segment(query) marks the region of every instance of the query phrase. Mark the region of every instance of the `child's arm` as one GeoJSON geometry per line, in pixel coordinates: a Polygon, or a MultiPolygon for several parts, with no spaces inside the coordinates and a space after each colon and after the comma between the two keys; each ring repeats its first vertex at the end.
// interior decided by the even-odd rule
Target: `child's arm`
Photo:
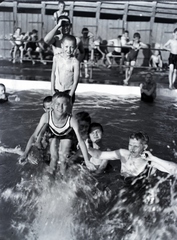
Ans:
{"type": "Polygon", "coordinates": [[[106,167],[108,163],[108,160],[102,160],[102,161],[97,171],[95,172],[99,173],[103,172],[106,167]]]}
{"type": "Polygon", "coordinates": [[[37,137],[39,134],[45,123],[46,124],[48,121],[48,117],[47,113],[44,113],[41,118],[33,134],[31,135],[30,139],[29,139],[27,144],[23,155],[19,158],[19,162],[22,163],[22,161],[24,161],[28,156],[30,150],[34,142],[36,141],[37,137]]]}
{"type": "Polygon", "coordinates": [[[74,65],[74,79],[72,87],[69,93],[70,96],[72,97],[74,94],[76,90],[79,80],[80,65],[79,61],[76,59],[75,58],[74,65]]]}
{"type": "Polygon", "coordinates": [[[170,48],[170,46],[171,40],[169,40],[164,44],[163,49],[164,49],[168,51],[172,50],[170,48]]]}
{"type": "Polygon", "coordinates": [[[44,135],[44,134],[46,131],[48,124],[44,124],[37,136],[37,138],[35,144],[38,148],[41,148],[41,141],[44,135]]]}
{"type": "Polygon", "coordinates": [[[52,96],[55,92],[55,82],[56,78],[55,74],[56,68],[56,56],[54,56],[53,61],[52,67],[51,78],[51,88],[52,96]]]}
{"type": "Polygon", "coordinates": [[[73,116],[71,119],[71,127],[74,129],[78,142],[79,145],[84,158],[85,163],[88,169],[92,171],[95,171],[96,169],[96,168],[89,160],[89,158],[87,150],[85,143],[81,137],[79,130],[79,126],[77,121],[73,116]]]}
{"type": "Polygon", "coordinates": [[[44,38],[44,42],[46,42],[48,44],[52,44],[53,39],[58,29],[61,27],[62,21],[64,21],[64,19],[61,20],[61,18],[56,26],[55,24],[55,26],[44,38]]]}
{"type": "Polygon", "coordinates": [[[143,156],[142,154],[143,159],[145,159],[147,161],[151,161],[152,166],[161,171],[164,172],[168,173],[172,175],[177,175],[177,164],[173,162],[167,161],[154,156],[148,151],[144,151],[143,156]]]}
{"type": "Polygon", "coordinates": [[[144,48],[148,48],[148,45],[142,42],[140,42],[140,46],[139,49],[144,48]]]}
{"type": "Polygon", "coordinates": [[[88,147],[88,152],[92,157],[104,160],[116,160],[121,159],[120,150],[108,151],[101,151],[97,149],[94,149],[90,147],[88,147]]]}

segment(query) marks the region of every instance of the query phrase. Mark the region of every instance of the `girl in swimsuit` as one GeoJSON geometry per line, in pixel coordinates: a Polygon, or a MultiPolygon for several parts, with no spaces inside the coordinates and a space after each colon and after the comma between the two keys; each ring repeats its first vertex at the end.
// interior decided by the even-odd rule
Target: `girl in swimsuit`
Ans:
{"type": "MultiPolygon", "coordinates": [[[[52,105],[50,111],[43,114],[38,125],[28,142],[24,154],[19,158],[20,162],[27,159],[29,152],[32,146],[43,128],[49,128],[52,135],[52,139],[50,145],[50,158],[49,172],[54,173],[57,167],[58,162],[60,165],[60,171],[62,175],[64,174],[67,166],[67,162],[75,135],[76,135],[81,150],[84,158],[85,163],[88,169],[95,170],[94,164],[90,163],[86,146],[80,134],[77,120],[69,113],[71,108],[71,101],[70,97],[67,93],[63,92],[56,92],[52,98],[52,105]]],[[[38,164],[35,161],[31,164],[38,164]]]]}
{"type": "Polygon", "coordinates": [[[125,76],[125,80],[123,80],[124,84],[124,85],[128,85],[129,81],[133,71],[133,69],[135,65],[139,50],[143,47],[143,48],[147,48],[147,45],[141,42],[140,39],[141,37],[139,33],[137,31],[133,36],[133,41],[130,41],[127,45],[127,46],[131,46],[132,48],[129,53],[128,52],[125,59],[126,61],[126,67],[125,76]]]}

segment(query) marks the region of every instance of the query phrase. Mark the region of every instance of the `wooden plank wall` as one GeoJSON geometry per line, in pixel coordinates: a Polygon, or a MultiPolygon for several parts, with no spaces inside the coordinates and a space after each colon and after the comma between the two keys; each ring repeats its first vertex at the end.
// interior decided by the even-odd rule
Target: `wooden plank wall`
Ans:
{"type": "MultiPolygon", "coordinates": [[[[172,33],[175,27],[177,27],[177,3],[172,1],[160,2],[156,1],[152,2],[142,1],[108,1],[99,1],[89,2],[85,1],[81,2],[75,1],[66,1],[66,10],[68,12],[73,25],[73,34],[77,36],[81,36],[81,31],[83,27],[87,27],[94,34],[96,39],[99,35],[104,39],[109,39],[116,38],[117,36],[122,34],[123,29],[129,30],[130,39],[132,39],[134,32],[138,31],[141,35],[142,41],[154,47],[156,42],[162,45],[172,37],[172,33]]],[[[51,2],[43,2],[34,4],[13,2],[7,2],[3,1],[0,5],[0,57],[9,57],[10,43],[6,40],[17,26],[21,27],[23,32],[31,31],[33,29],[37,29],[39,33],[39,37],[43,37],[54,27],[53,14],[57,9],[57,1],[51,2]]],[[[146,52],[140,51],[138,62],[139,65],[147,65],[150,52],[144,51],[146,52]]],[[[164,61],[168,61],[168,52],[162,52],[162,54],[164,61]]]]}

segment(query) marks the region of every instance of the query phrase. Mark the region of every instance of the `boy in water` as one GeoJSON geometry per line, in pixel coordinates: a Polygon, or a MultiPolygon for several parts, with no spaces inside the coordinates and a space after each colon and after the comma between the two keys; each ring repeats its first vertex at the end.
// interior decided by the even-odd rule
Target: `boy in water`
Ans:
{"type": "Polygon", "coordinates": [[[121,178],[126,182],[131,183],[135,182],[135,180],[144,178],[148,176],[150,168],[152,168],[160,170],[160,171],[168,173],[172,175],[177,175],[177,164],[173,162],[160,159],[160,158],[154,156],[148,151],[147,150],[149,139],[149,138],[145,133],[139,132],[135,132],[130,135],[128,149],[120,149],[112,151],[101,151],[97,149],[94,149],[90,147],[88,151],[90,155],[96,158],[98,158],[102,160],[120,160],[121,164],[121,172],[120,170],[121,178]]]}
{"type": "MultiPolygon", "coordinates": [[[[108,150],[104,145],[102,140],[103,134],[103,129],[102,125],[96,122],[92,122],[90,126],[88,131],[89,135],[88,144],[94,149],[98,149],[102,151],[104,150],[108,150]]],[[[107,166],[108,162],[108,160],[100,160],[102,159],[92,157],[90,160],[90,162],[91,162],[95,165],[97,169],[96,173],[100,173],[104,171],[104,170],[107,166]]]]}
{"type": "Polygon", "coordinates": [[[52,96],[48,96],[44,98],[43,101],[43,108],[45,112],[46,112],[50,111],[52,100],[52,96]]]}
{"type": "Polygon", "coordinates": [[[132,48],[126,55],[125,57],[126,63],[125,79],[123,80],[124,84],[124,85],[128,85],[130,79],[132,75],[133,69],[135,65],[138,55],[139,51],[142,47],[145,48],[147,48],[147,45],[140,41],[141,37],[139,33],[137,31],[133,36],[133,41],[128,42],[127,45],[128,46],[132,48]]]}
{"type": "Polygon", "coordinates": [[[145,82],[141,83],[140,86],[141,96],[141,100],[145,102],[153,102],[156,97],[156,83],[153,79],[153,77],[152,73],[147,73],[145,77],[145,82]]]}
{"type": "Polygon", "coordinates": [[[0,103],[3,103],[8,101],[8,97],[6,93],[6,88],[4,84],[0,83],[0,103]]]}
{"type": "MultiPolygon", "coordinates": [[[[49,167],[49,172],[54,173],[56,169],[58,164],[60,165],[60,172],[64,176],[67,165],[68,158],[70,154],[73,139],[75,134],[77,138],[79,144],[85,161],[86,166],[91,170],[95,170],[94,164],[90,163],[86,146],[83,140],[80,135],[78,121],[70,114],[68,114],[68,108],[70,108],[71,100],[70,102],[70,97],[67,93],[63,92],[56,92],[52,98],[52,109],[48,112],[43,114],[38,125],[29,140],[26,147],[24,154],[20,158],[20,162],[27,158],[30,150],[33,144],[37,138],[40,132],[44,127],[49,127],[50,131],[53,136],[50,146],[50,153],[51,159],[49,167]]],[[[37,162],[32,162],[33,164],[37,164],[37,162]]]]}
{"type": "Polygon", "coordinates": [[[166,44],[165,42],[164,49],[170,52],[169,59],[169,88],[170,90],[175,89],[174,84],[176,79],[177,63],[177,28],[175,28],[173,34],[173,39],[168,40],[166,44]]]}
{"type": "Polygon", "coordinates": [[[66,35],[62,40],[62,48],[63,52],[57,55],[55,61],[54,61],[52,70],[53,72],[51,82],[51,86],[52,94],[54,94],[57,90],[62,92],[66,92],[71,96],[72,100],[73,104],[74,103],[75,97],[75,92],[78,84],[79,78],[80,65],[78,60],[74,57],[74,52],[76,48],[76,41],[75,37],[71,35],[66,35]]]}

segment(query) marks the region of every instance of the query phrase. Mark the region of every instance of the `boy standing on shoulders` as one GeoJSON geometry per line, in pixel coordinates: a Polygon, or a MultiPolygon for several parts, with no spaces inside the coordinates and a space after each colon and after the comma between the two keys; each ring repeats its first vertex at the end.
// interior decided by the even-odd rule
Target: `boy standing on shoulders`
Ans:
{"type": "Polygon", "coordinates": [[[80,66],[79,61],[75,58],[74,54],[76,47],[76,38],[71,35],[67,35],[63,37],[61,46],[63,51],[59,54],[55,56],[55,62],[54,60],[53,65],[52,72],[53,70],[51,81],[51,85],[52,95],[57,91],[62,92],[66,92],[71,96],[72,100],[73,104],[74,103],[75,97],[75,92],[78,84],[79,78],[80,66]]]}
{"type": "Polygon", "coordinates": [[[170,52],[169,59],[169,88],[170,90],[175,89],[174,84],[176,79],[177,63],[177,28],[175,28],[173,34],[173,39],[168,40],[166,44],[164,45],[164,49],[170,52]]]}

